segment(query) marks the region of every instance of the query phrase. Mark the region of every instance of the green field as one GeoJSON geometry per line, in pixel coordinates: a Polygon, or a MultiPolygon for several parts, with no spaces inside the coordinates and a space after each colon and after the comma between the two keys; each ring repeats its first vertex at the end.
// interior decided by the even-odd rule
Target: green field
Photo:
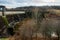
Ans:
{"type": "Polygon", "coordinates": [[[0,40],[9,40],[9,38],[0,38],[0,40]]]}

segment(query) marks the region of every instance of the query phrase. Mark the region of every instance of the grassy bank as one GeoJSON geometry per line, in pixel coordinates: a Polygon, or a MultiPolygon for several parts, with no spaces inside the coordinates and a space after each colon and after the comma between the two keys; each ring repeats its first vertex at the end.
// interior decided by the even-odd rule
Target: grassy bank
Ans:
{"type": "Polygon", "coordinates": [[[9,40],[9,38],[0,38],[0,40],[9,40]]]}

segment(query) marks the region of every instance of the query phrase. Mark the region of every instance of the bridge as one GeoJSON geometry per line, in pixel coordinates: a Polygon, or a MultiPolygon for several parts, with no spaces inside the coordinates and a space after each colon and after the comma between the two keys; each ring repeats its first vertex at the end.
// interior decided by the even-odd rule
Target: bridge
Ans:
{"type": "MultiPolygon", "coordinates": [[[[20,14],[25,14],[25,11],[6,11],[5,10],[4,15],[9,15],[20,14]]],[[[0,10],[0,16],[2,16],[2,12],[0,10]]]]}
{"type": "Polygon", "coordinates": [[[17,14],[25,14],[25,11],[18,10],[14,9],[16,10],[10,9],[6,10],[6,7],[4,6],[0,6],[0,16],[4,15],[8,15],[17,14]]]}

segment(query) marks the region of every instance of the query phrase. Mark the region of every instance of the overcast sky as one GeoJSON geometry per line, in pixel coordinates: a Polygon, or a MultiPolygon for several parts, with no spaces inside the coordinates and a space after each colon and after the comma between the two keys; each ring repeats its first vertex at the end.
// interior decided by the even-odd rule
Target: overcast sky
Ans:
{"type": "Polygon", "coordinates": [[[48,6],[55,5],[60,5],[60,0],[0,0],[0,5],[4,5],[8,8],[11,8],[23,6],[39,6],[50,5],[48,6]]]}

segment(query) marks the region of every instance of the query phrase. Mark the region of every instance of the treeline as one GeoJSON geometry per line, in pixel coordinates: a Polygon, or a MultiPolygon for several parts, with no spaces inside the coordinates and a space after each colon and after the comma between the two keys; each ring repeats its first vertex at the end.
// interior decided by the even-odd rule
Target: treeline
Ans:
{"type": "Polygon", "coordinates": [[[24,7],[19,7],[8,9],[6,8],[7,11],[13,11],[11,10],[17,11],[15,10],[21,11],[32,10],[34,8],[38,8],[42,10],[43,9],[60,9],[60,6],[26,6],[24,7]]]}

